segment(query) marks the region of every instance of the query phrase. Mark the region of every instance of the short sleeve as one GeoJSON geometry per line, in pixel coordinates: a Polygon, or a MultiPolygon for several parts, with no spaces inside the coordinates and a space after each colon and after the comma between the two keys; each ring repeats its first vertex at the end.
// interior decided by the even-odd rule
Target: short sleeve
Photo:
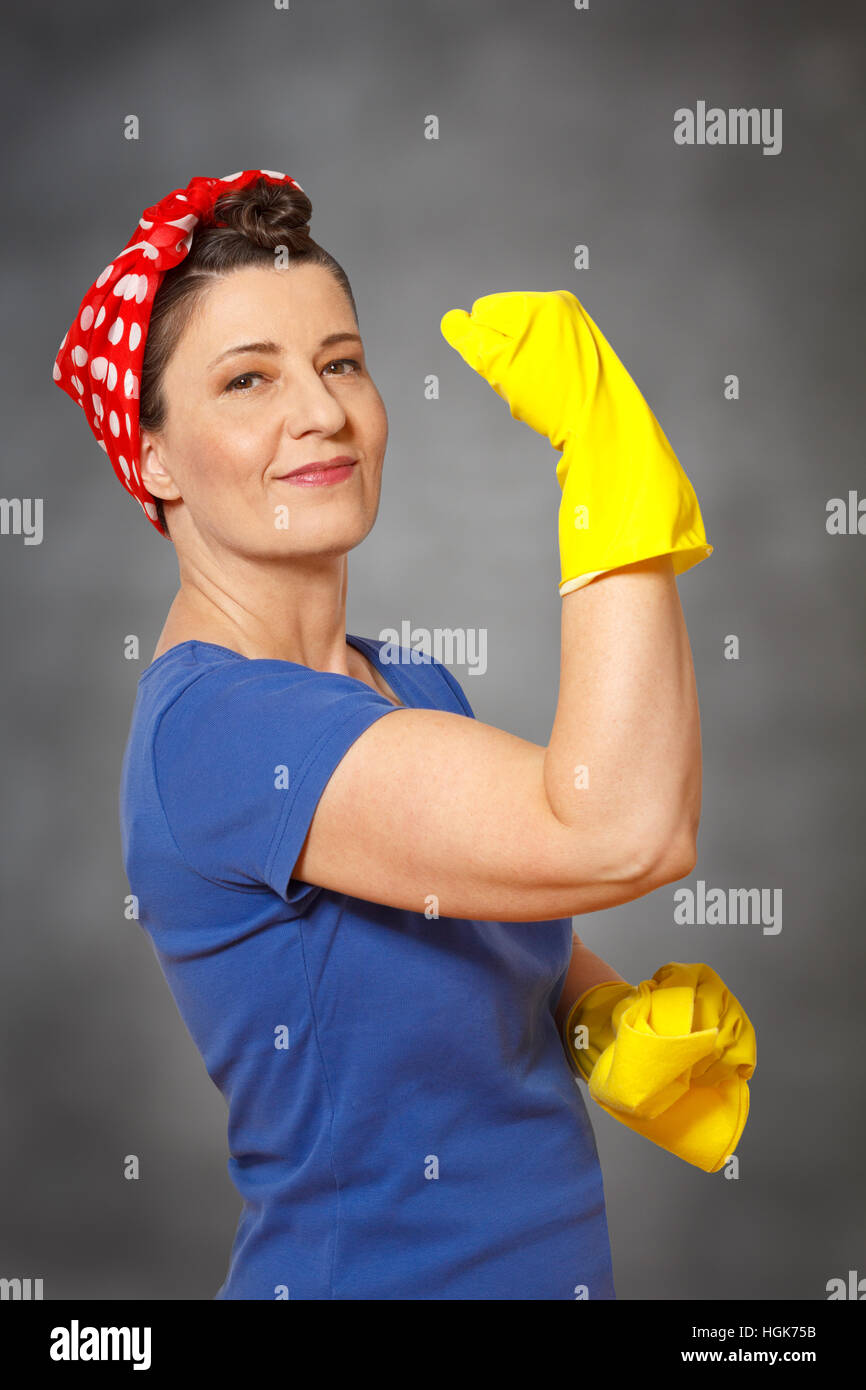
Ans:
{"type": "Polygon", "coordinates": [[[204,877],[232,888],[255,888],[266,884],[289,904],[297,900],[299,885],[289,881],[323,790],[343,755],[366,728],[385,714],[401,708],[353,678],[282,662],[258,660],[226,663],[199,676],[162,714],[153,742],[154,779],[168,828],[185,862],[204,877]]]}

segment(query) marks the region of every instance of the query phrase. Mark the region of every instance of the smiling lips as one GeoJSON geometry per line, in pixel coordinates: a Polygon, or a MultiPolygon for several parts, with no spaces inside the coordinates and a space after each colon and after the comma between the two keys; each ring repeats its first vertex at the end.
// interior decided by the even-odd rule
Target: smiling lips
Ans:
{"type": "Polygon", "coordinates": [[[350,476],[357,461],[353,456],[344,455],[328,460],[314,461],[278,478],[277,480],[308,486],[332,485],[350,476]]]}

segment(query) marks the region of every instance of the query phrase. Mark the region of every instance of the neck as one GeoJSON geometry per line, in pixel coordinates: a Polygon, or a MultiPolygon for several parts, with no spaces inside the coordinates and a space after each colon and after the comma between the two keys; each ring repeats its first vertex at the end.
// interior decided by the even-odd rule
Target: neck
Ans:
{"type": "Polygon", "coordinates": [[[268,658],[298,662],[314,669],[349,675],[357,668],[346,642],[347,554],[332,556],[312,556],[277,562],[234,555],[218,572],[187,564],[179,557],[180,587],[172,603],[157,648],[157,654],[182,641],[196,639],[228,647],[249,658],[268,658]]]}

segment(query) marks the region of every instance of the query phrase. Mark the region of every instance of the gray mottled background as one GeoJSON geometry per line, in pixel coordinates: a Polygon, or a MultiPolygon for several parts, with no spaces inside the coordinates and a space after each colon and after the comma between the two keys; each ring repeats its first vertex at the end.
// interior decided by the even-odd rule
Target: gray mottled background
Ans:
{"type": "Polygon", "coordinates": [[[782,889],[784,927],[675,925],[672,886],[624,908],[575,920],[584,940],[635,982],[670,959],[705,960],[721,973],[756,1023],[759,1059],[736,1180],[707,1175],[640,1139],[590,1103],[603,1169],[620,1299],[825,1299],[827,1279],[866,1269],[864,1187],[864,583],[866,536],[826,534],[826,500],[865,487],[862,438],[864,85],[855,54],[864,29],[855,4],[596,0],[582,13],[566,0],[352,0],[193,4],[99,2],[8,12],[1,86],[4,118],[2,495],[44,498],[43,544],[0,535],[3,603],[2,756],[2,1174],[0,1178],[0,1276],[43,1277],[45,1298],[211,1299],[224,1277],[240,1202],[226,1174],[225,1106],[190,1042],[142,929],[126,919],[116,797],[133,695],[177,585],[174,555],[119,484],[73,403],[51,383],[52,359],[88,285],[128,237],[143,208],[195,176],[263,166],[296,175],[313,201],[313,233],[346,267],[356,294],[370,365],[389,410],[391,432],[378,525],[350,560],[349,631],[374,636],[391,624],[487,629],[487,674],[452,666],[481,719],[546,744],[557,699],[559,625],[556,457],[445,344],[437,328],[443,310],[499,290],[570,288],[585,303],[638,381],[694,481],[715,555],[680,581],[701,694],[705,773],[698,877],[711,886],[782,889]],[[675,146],[672,113],[696,104],[783,108],[783,149],[675,146]],[[140,1155],[142,1179],[123,1180],[123,1155],[140,1155]],[[142,661],[123,660],[125,635],[141,637],[142,661]],[[427,373],[441,376],[440,401],[423,399],[427,373]],[[589,244],[590,269],[573,269],[574,244],[589,244]],[[140,141],[122,138],[127,114],[141,117],[140,141]],[[740,401],[722,397],[728,372],[740,375],[740,401]],[[740,660],[723,659],[726,635],[740,636],[740,660]],[[423,138],[429,113],[440,119],[439,141],[423,138]]]}

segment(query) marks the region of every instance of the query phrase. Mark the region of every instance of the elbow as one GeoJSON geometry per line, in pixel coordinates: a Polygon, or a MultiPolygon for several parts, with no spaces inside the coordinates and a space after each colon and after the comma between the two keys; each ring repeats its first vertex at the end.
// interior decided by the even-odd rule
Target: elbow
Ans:
{"type": "Polygon", "coordinates": [[[686,830],[672,847],[669,855],[660,857],[656,871],[660,874],[660,884],[666,884],[685,878],[694,871],[697,861],[697,850],[696,835],[690,830],[686,830]]]}
{"type": "Polygon", "coordinates": [[[686,878],[698,862],[698,834],[695,827],[689,824],[664,840],[664,844],[654,846],[646,867],[646,876],[657,889],[668,883],[676,883],[677,878],[686,878]]]}
{"type": "Polygon", "coordinates": [[[625,881],[639,886],[642,894],[688,876],[695,868],[697,861],[697,825],[689,821],[673,828],[661,836],[647,831],[634,837],[626,866],[622,875],[625,881]]]}

